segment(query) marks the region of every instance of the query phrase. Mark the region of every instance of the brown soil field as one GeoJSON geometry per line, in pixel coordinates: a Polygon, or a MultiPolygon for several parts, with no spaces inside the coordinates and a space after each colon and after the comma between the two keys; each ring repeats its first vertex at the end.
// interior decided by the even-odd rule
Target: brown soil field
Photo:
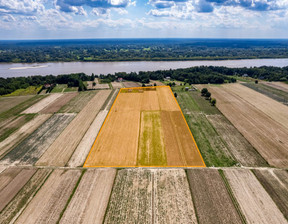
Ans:
{"type": "Polygon", "coordinates": [[[13,146],[15,146],[24,139],[32,133],[43,123],[52,115],[48,115],[46,114],[44,115],[39,115],[24,125],[12,134],[7,138],[4,141],[0,142],[0,158],[1,158],[6,155],[13,146]]]}
{"type": "Polygon", "coordinates": [[[4,170],[0,175],[0,193],[21,171],[21,168],[8,168],[4,170]]]}
{"type": "Polygon", "coordinates": [[[252,105],[267,115],[274,120],[288,129],[288,107],[283,104],[272,99],[271,98],[264,95],[251,89],[240,84],[230,84],[228,85],[223,85],[223,86],[227,91],[232,93],[238,96],[252,105]]]}
{"type": "Polygon", "coordinates": [[[50,96],[46,97],[37,103],[33,105],[21,113],[25,114],[26,112],[26,114],[31,113],[37,113],[39,112],[50,105],[51,104],[63,95],[64,94],[56,93],[54,94],[50,94],[48,95],[50,96]]]}
{"type": "Polygon", "coordinates": [[[61,113],[79,113],[87,104],[95,95],[98,92],[96,91],[88,91],[86,92],[82,92],[78,93],[76,97],[75,97],[63,106],[59,111],[61,113]]]}
{"type": "Polygon", "coordinates": [[[66,224],[79,223],[91,224],[98,223],[103,223],[105,213],[109,200],[112,188],[116,173],[116,170],[112,169],[94,169],[92,170],[87,170],[83,176],[80,183],[77,188],[72,198],[59,223],[68,223],[66,224]]]}
{"type": "Polygon", "coordinates": [[[55,140],[64,129],[71,121],[75,116],[75,114],[55,114],[51,117],[27,138],[23,141],[6,155],[0,162],[0,164],[7,165],[13,164],[28,165],[32,165],[37,162],[37,161],[55,140]]]}
{"type": "Polygon", "coordinates": [[[20,214],[25,208],[30,201],[31,201],[33,197],[40,188],[45,181],[48,176],[51,172],[51,170],[49,169],[38,169],[37,171],[21,190],[18,193],[9,203],[0,213],[0,219],[2,224],[5,224],[12,223],[17,219],[20,214]]]}
{"type": "Polygon", "coordinates": [[[153,87],[151,88],[141,88],[121,89],[119,94],[104,123],[92,147],[84,165],[85,167],[112,166],[146,166],[205,166],[205,165],[195,143],[178,105],[177,102],[171,92],[170,87],[153,87]],[[160,121],[147,123],[147,128],[143,122],[142,133],[140,121],[141,114],[152,113],[152,111],[160,114],[160,121]],[[157,158],[157,152],[159,148],[157,139],[161,140],[163,137],[167,153],[167,163],[165,156],[157,158]],[[161,108],[160,98],[164,98],[162,104],[168,103],[172,105],[161,108]],[[141,138],[139,143],[139,133],[141,133],[141,138]],[[148,158],[148,155],[156,158],[148,158]],[[155,125],[160,127],[154,129],[155,125]]]}
{"type": "Polygon", "coordinates": [[[46,165],[55,166],[65,166],[71,157],[76,148],[98,113],[111,91],[107,90],[105,91],[99,91],[99,93],[93,97],[85,107],[72,121],[59,136],[38,161],[35,165],[44,166],[48,166],[46,165]]]}
{"type": "Polygon", "coordinates": [[[64,94],[59,98],[56,100],[51,104],[50,104],[42,110],[41,109],[40,113],[53,113],[57,112],[67,103],[71,100],[78,95],[78,92],[71,92],[73,93],[68,93],[64,94]]]}
{"type": "Polygon", "coordinates": [[[135,82],[131,82],[127,81],[128,82],[123,82],[124,87],[127,88],[136,87],[140,87],[140,84],[135,82]]]}
{"type": "Polygon", "coordinates": [[[198,222],[201,223],[242,223],[241,217],[239,215],[227,190],[222,178],[217,170],[211,169],[191,169],[187,171],[187,175],[195,206],[197,212],[198,222]]]}
{"type": "Polygon", "coordinates": [[[97,85],[92,88],[98,90],[110,89],[110,87],[108,83],[101,84],[97,83],[99,84],[95,84],[97,85]]]}
{"type": "Polygon", "coordinates": [[[268,166],[267,162],[263,159],[263,158],[253,147],[239,132],[226,118],[221,115],[206,115],[206,116],[211,123],[213,125],[217,132],[225,141],[227,143],[230,150],[239,163],[243,166],[253,167],[253,166],[257,167],[262,166],[268,166]]]}
{"type": "Polygon", "coordinates": [[[165,86],[165,84],[159,81],[154,80],[150,80],[150,84],[153,84],[153,86],[155,82],[157,86],[165,86]]]}
{"type": "Polygon", "coordinates": [[[240,208],[245,216],[248,223],[265,223],[269,224],[274,223],[287,223],[286,219],[277,207],[269,195],[261,185],[251,171],[246,169],[225,169],[224,172],[227,179],[231,188],[233,193],[238,201],[240,208]]]}
{"type": "Polygon", "coordinates": [[[88,154],[95,140],[104,121],[109,111],[105,110],[101,110],[97,115],[95,119],[84,136],[79,144],[76,149],[68,163],[67,166],[72,167],[78,167],[83,166],[83,165],[88,154]]]}
{"type": "Polygon", "coordinates": [[[254,170],[254,173],[264,188],[269,194],[280,210],[283,213],[287,220],[288,220],[288,172],[285,170],[276,170],[269,169],[265,170],[254,170]]]}
{"type": "Polygon", "coordinates": [[[120,82],[111,82],[111,84],[114,89],[118,88],[119,89],[123,87],[122,83],[120,82]]]}
{"type": "Polygon", "coordinates": [[[31,201],[16,221],[16,223],[56,223],[60,216],[60,214],[64,208],[82,172],[78,170],[54,170],[53,172],[45,183],[31,201]]]}
{"type": "Polygon", "coordinates": [[[261,84],[264,84],[271,87],[281,90],[285,92],[288,92],[288,85],[286,83],[280,82],[261,82],[261,84]]]}
{"type": "Polygon", "coordinates": [[[34,174],[36,171],[36,169],[25,169],[25,168],[21,170],[5,187],[0,190],[0,213],[3,209],[10,201],[21,189],[28,181],[34,174]]]}
{"type": "Polygon", "coordinates": [[[186,176],[184,170],[167,170],[129,169],[128,169],[118,171],[109,204],[106,214],[104,223],[197,223],[192,200],[186,176]]]}
{"type": "Polygon", "coordinates": [[[1,173],[7,168],[5,166],[0,166],[0,173],[1,173]]]}
{"type": "Polygon", "coordinates": [[[153,219],[154,223],[197,223],[196,217],[190,191],[189,186],[186,175],[184,170],[174,169],[161,169],[163,170],[157,169],[159,170],[152,170],[152,191],[154,191],[152,195],[152,202],[154,202],[153,211],[153,219]]]}
{"type": "Polygon", "coordinates": [[[209,91],[213,94],[211,95],[217,99],[217,106],[220,110],[240,132],[252,145],[270,165],[278,167],[288,167],[288,150],[287,152],[288,144],[288,130],[278,123],[269,117],[267,115],[236,95],[222,87],[210,86],[209,91]]]}
{"type": "Polygon", "coordinates": [[[8,97],[0,97],[0,105],[1,105],[0,109],[0,113],[1,113],[8,110],[21,103],[33,97],[35,95],[26,95],[28,96],[24,96],[8,97]]]}
{"type": "Polygon", "coordinates": [[[161,122],[163,127],[165,147],[166,148],[167,162],[168,166],[205,166],[203,161],[190,132],[184,120],[180,111],[161,111],[161,122]]]}

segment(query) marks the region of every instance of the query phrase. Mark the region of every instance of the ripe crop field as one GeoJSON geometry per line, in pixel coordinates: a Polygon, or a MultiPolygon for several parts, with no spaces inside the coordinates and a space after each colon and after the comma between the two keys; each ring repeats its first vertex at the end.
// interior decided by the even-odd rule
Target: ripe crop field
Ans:
{"type": "Polygon", "coordinates": [[[67,103],[71,100],[78,95],[78,92],[72,92],[74,93],[70,93],[64,94],[59,98],[56,100],[51,104],[46,107],[42,110],[41,109],[40,113],[53,113],[58,112],[58,110],[64,106],[67,103]]]}
{"type": "Polygon", "coordinates": [[[149,88],[135,88],[121,89],[93,145],[84,165],[86,167],[117,166],[121,167],[130,166],[205,166],[196,144],[177,103],[169,87],[151,87],[149,88]]]}
{"type": "Polygon", "coordinates": [[[4,164],[8,165],[10,164],[31,165],[35,163],[43,154],[46,150],[54,141],[63,130],[71,121],[75,116],[75,114],[55,114],[43,124],[34,132],[6,155],[0,162],[0,164],[4,164]]]}
{"type": "Polygon", "coordinates": [[[116,173],[116,170],[112,169],[95,169],[91,170],[87,170],[84,174],[70,202],[61,219],[59,223],[65,223],[69,224],[74,223],[83,223],[88,224],[99,223],[103,223],[105,213],[108,203],[116,173]]]}
{"type": "Polygon", "coordinates": [[[62,96],[64,94],[55,93],[57,94],[49,94],[49,96],[43,99],[37,103],[33,105],[21,113],[27,114],[30,113],[37,113],[39,112],[50,105],[51,104],[56,100],[62,96]]]}
{"type": "Polygon", "coordinates": [[[38,161],[35,165],[45,166],[49,165],[58,166],[65,166],[71,157],[76,148],[98,113],[111,91],[109,89],[104,91],[99,91],[89,102],[85,107],[72,121],[64,130],[47,150],[43,155],[38,161]]]}
{"type": "Polygon", "coordinates": [[[48,179],[28,205],[21,214],[16,221],[16,223],[56,223],[60,216],[60,214],[64,208],[81,174],[81,170],[54,170],[48,179]]]}
{"type": "Polygon", "coordinates": [[[254,173],[264,188],[269,194],[280,210],[288,220],[288,174],[286,170],[253,170],[254,173]]]}
{"type": "Polygon", "coordinates": [[[214,86],[210,86],[209,89],[214,97],[217,99],[217,106],[220,110],[230,121],[242,134],[254,147],[269,164],[273,166],[280,167],[288,167],[288,150],[287,152],[288,144],[288,130],[283,126],[249,103],[237,95],[232,93],[228,88],[218,87],[214,86]]]}
{"type": "Polygon", "coordinates": [[[248,223],[265,223],[269,224],[274,223],[288,223],[278,208],[269,195],[264,189],[250,170],[225,169],[224,171],[225,175],[236,198],[242,211],[246,218],[248,223]]]}
{"type": "Polygon", "coordinates": [[[218,170],[206,169],[192,169],[187,171],[188,180],[190,185],[190,187],[198,217],[199,223],[242,223],[241,217],[238,213],[232,201],[218,170]]]}
{"type": "Polygon", "coordinates": [[[118,171],[105,219],[104,223],[197,223],[195,213],[187,179],[184,170],[162,170],[158,169],[154,170],[142,169],[126,169],[118,171]]]}

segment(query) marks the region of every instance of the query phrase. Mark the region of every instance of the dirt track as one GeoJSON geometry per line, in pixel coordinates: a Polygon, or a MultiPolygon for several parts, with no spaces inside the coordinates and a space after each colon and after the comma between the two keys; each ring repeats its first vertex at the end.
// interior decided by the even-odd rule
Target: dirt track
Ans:
{"type": "Polygon", "coordinates": [[[44,123],[34,132],[6,155],[0,162],[0,164],[7,165],[12,164],[29,165],[33,165],[43,154],[46,150],[54,141],[58,136],[71,121],[75,116],[75,114],[55,114],[44,123]]]}
{"type": "Polygon", "coordinates": [[[78,92],[72,92],[74,93],[70,93],[64,94],[59,98],[52,103],[50,104],[42,110],[41,109],[40,113],[54,113],[59,111],[59,109],[71,100],[78,95],[78,92]]]}
{"type": "Polygon", "coordinates": [[[199,223],[242,223],[241,219],[232,201],[224,183],[218,171],[219,170],[205,169],[192,169],[187,171],[187,174],[190,185],[190,187],[193,197],[193,199],[197,213],[199,223]]]}
{"type": "Polygon", "coordinates": [[[16,145],[24,139],[34,131],[44,122],[52,115],[39,115],[24,125],[11,135],[7,138],[4,141],[0,142],[0,158],[2,158],[12,147],[16,145]]]}
{"type": "Polygon", "coordinates": [[[48,179],[22,213],[16,221],[16,223],[38,223],[56,223],[59,218],[61,211],[63,210],[66,203],[75,186],[76,183],[80,176],[81,172],[78,170],[54,170],[48,179]]]}
{"type": "Polygon", "coordinates": [[[277,224],[275,223],[283,224],[287,222],[283,215],[277,207],[271,198],[258,181],[250,170],[225,169],[224,172],[226,177],[243,213],[244,213],[248,223],[253,223],[272,224],[270,223],[277,224]]]}
{"type": "Polygon", "coordinates": [[[27,114],[28,113],[37,113],[39,112],[50,105],[51,104],[56,100],[62,96],[64,94],[60,94],[56,93],[55,94],[51,94],[47,97],[46,97],[37,103],[33,105],[21,113],[27,114]]]}
{"type": "Polygon", "coordinates": [[[93,97],[85,107],[72,121],[59,136],[38,161],[36,165],[44,166],[48,165],[55,166],[65,166],[71,157],[76,148],[98,113],[111,91],[107,90],[105,91],[101,91],[93,97]]]}
{"type": "Polygon", "coordinates": [[[288,144],[288,130],[273,120],[261,111],[256,108],[243,99],[222,87],[212,87],[212,86],[208,89],[217,100],[217,106],[220,110],[230,121],[254,147],[270,165],[278,167],[288,167],[288,150],[287,152],[288,144]]]}
{"type": "Polygon", "coordinates": [[[82,178],[80,183],[73,197],[63,215],[59,223],[68,223],[66,224],[79,223],[91,224],[98,223],[103,223],[105,213],[108,203],[114,180],[116,174],[116,170],[112,169],[96,169],[92,170],[87,170],[82,178]]]}

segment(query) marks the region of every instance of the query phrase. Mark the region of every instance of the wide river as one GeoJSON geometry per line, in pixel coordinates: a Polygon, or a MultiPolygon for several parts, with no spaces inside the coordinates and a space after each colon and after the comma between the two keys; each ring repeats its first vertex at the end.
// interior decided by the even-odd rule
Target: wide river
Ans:
{"type": "Polygon", "coordinates": [[[233,68],[238,67],[247,67],[272,66],[281,67],[288,66],[288,58],[283,59],[257,59],[235,60],[211,61],[144,61],[122,62],[61,62],[29,64],[17,63],[0,63],[0,77],[17,77],[22,76],[43,75],[47,75],[51,74],[53,75],[75,73],[83,72],[89,75],[93,74],[113,74],[116,72],[132,72],[147,71],[164,70],[182,68],[186,68],[196,66],[224,66],[233,68]]]}

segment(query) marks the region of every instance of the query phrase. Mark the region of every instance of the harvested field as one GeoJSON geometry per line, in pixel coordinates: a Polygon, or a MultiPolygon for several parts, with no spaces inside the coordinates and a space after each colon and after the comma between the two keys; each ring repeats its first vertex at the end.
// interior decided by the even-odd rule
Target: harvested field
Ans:
{"type": "Polygon", "coordinates": [[[283,215],[277,207],[269,195],[264,189],[250,170],[242,169],[225,169],[224,172],[227,179],[231,188],[233,193],[238,201],[240,208],[245,216],[248,223],[265,223],[269,224],[274,223],[287,223],[287,222],[283,215]]]}
{"type": "Polygon", "coordinates": [[[0,142],[7,138],[10,135],[21,127],[28,122],[33,119],[36,115],[37,114],[27,114],[23,115],[15,117],[15,119],[11,119],[10,122],[7,119],[7,123],[2,126],[0,126],[0,142]]]}
{"type": "Polygon", "coordinates": [[[276,170],[269,169],[265,170],[255,170],[253,171],[257,178],[276,204],[287,220],[288,220],[288,174],[286,170],[276,170]]]}
{"type": "Polygon", "coordinates": [[[184,170],[158,170],[136,169],[128,169],[118,171],[105,219],[104,223],[197,223],[188,183],[184,170]]]}
{"type": "Polygon", "coordinates": [[[59,111],[61,113],[79,113],[87,104],[95,95],[98,92],[96,91],[88,91],[86,92],[82,92],[78,93],[76,97],[75,97],[62,107],[59,111]]]}
{"type": "Polygon", "coordinates": [[[4,166],[0,166],[0,174],[7,168],[4,166]]]}
{"type": "Polygon", "coordinates": [[[48,179],[31,201],[16,221],[16,223],[55,223],[59,220],[60,214],[64,208],[82,172],[78,170],[54,170],[48,179]]]}
{"type": "Polygon", "coordinates": [[[93,89],[100,90],[106,89],[110,89],[110,88],[109,84],[104,83],[106,84],[95,84],[97,85],[93,87],[93,89]]]}
{"type": "Polygon", "coordinates": [[[123,87],[122,83],[120,82],[111,82],[112,87],[115,89],[119,88],[117,89],[119,89],[123,87]]]}
{"type": "Polygon", "coordinates": [[[83,166],[83,165],[88,154],[95,140],[104,121],[109,111],[105,110],[101,110],[97,115],[95,119],[82,139],[72,156],[67,165],[67,166],[72,167],[78,167],[83,166]]]}
{"type": "Polygon", "coordinates": [[[41,109],[40,113],[53,113],[57,112],[67,103],[71,100],[78,95],[78,92],[72,92],[74,93],[70,93],[64,94],[59,98],[56,100],[51,104],[46,107],[42,110],[41,109]]]}
{"type": "Polygon", "coordinates": [[[33,197],[40,188],[47,178],[51,172],[51,170],[49,169],[38,169],[37,171],[27,183],[10,202],[0,213],[0,219],[2,224],[5,224],[12,223],[17,219],[20,214],[25,208],[30,201],[31,201],[33,197]]]}
{"type": "Polygon", "coordinates": [[[217,106],[221,111],[230,121],[242,134],[253,146],[270,165],[278,167],[288,167],[288,140],[287,138],[288,134],[288,130],[273,120],[261,111],[260,111],[249,103],[225,88],[212,86],[208,89],[217,100],[217,106]]]}
{"type": "Polygon", "coordinates": [[[282,82],[262,82],[260,83],[277,89],[281,90],[285,92],[288,92],[288,85],[286,83],[282,82]]]}
{"type": "Polygon", "coordinates": [[[240,84],[231,84],[227,85],[223,85],[223,88],[227,89],[227,91],[232,93],[238,96],[242,99],[246,101],[264,113],[274,120],[288,129],[288,107],[266,96],[255,91],[240,84]]]}
{"type": "Polygon", "coordinates": [[[188,166],[204,166],[204,163],[191,134],[187,126],[176,101],[173,96],[169,87],[161,87],[155,88],[151,88],[121,89],[121,90],[102,127],[84,165],[85,167],[102,166],[188,166]],[[160,101],[163,105],[166,103],[173,105],[167,106],[163,106],[164,109],[160,111],[161,105],[160,101]],[[167,153],[167,163],[166,157],[165,153],[167,153]],[[141,115],[143,120],[140,121],[141,115]],[[139,132],[141,136],[139,140],[139,132]],[[161,149],[161,154],[158,150],[161,149]]]}
{"type": "Polygon", "coordinates": [[[95,169],[93,170],[87,170],[83,176],[80,183],[77,188],[71,200],[60,221],[60,223],[65,223],[69,224],[74,223],[84,223],[86,224],[103,223],[105,213],[108,203],[116,173],[116,170],[112,169],[95,169]]]}
{"type": "Polygon", "coordinates": [[[155,80],[150,80],[150,84],[154,84],[152,85],[156,84],[158,86],[165,86],[165,84],[159,81],[155,80]]]}
{"type": "Polygon", "coordinates": [[[141,113],[141,123],[139,140],[138,163],[139,166],[149,166],[153,165],[158,166],[167,166],[166,151],[165,151],[163,135],[162,133],[163,131],[162,129],[160,111],[145,111],[141,113]]]}
{"type": "Polygon", "coordinates": [[[49,119],[27,138],[23,141],[5,156],[0,162],[0,164],[6,165],[13,164],[28,165],[32,165],[37,162],[37,161],[55,140],[58,136],[71,121],[75,116],[75,114],[55,114],[49,119]]]}
{"type": "Polygon", "coordinates": [[[207,115],[208,119],[215,128],[217,132],[225,141],[228,145],[229,149],[237,160],[241,165],[251,167],[256,166],[254,167],[264,166],[268,166],[268,164],[263,158],[253,147],[239,132],[223,115],[207,115]]]}
{"type": "Polygon", "coordinates": [[[0,105],[1,105],[0,109],[0,113],[1,113],[8,110],[21,103],[33,97],[33,95],[26,95],[28,96],[24,96],[8,97],[0,97],[0,105]]]}
{"type": "Polygon", "coordinates": [[[5,187],[0,190],[0,213],[10,201],[10,200],[14,198],[14,197],[28,181],[34,174],[36,171],[36,169],[21,169],[19,173],[10,181],[9,182],[5,187]]]}
{"type": "Polygon", "coordinates": [[[188,180],[189,182],[196,210],[199,223],[242,223],[241,217],[238,213],[228,192],[222,178],[217,170],[213,169],[192,169],[187,171],[188,180]]]}
{"type": "Polygon", "coordinates": [[[21,113],[27,114],[30,113],[37,113],[47,107],[63,95],[61,94],[56,93],[54,94],[48,94],[50,95],[37,103],[33,105],[21,113]]]}
{"type": "Polygon", "coordinates": [[[8,168],[4,170],[0,175],[0,193],[21,171],[21,169],[19,168],[8,168]]]}
{"type": "Polygon", "coordinates": [[[38,161],[35,165],[44,166],[50,165],[55,166],[65,166],[71,157],[76,148],[98,113],[111,91],[107,90],[108,91],[100,91],[97,95],[93,97],[85,107],[73,120],[59,136],[38,161]]]}
{"type": "Polygon", "coordinates": [[[123,82],[124,87],[127,88],[135,87],[139,87],[142,85],[138,84],[140,83],[134,82],[124,81],[126,82],[123,82]]]}
{"type": "Polygon", "coordinates": [[[24,125],[12,134],[7,138],[4,141],[0,142],[0,158],[2,158],[10,151],[8,150],[13,148],[12,147],[17,145],[18,144],[24,139],[32,133],[43,123],[52,115],[39,115],[24,125]]]}

